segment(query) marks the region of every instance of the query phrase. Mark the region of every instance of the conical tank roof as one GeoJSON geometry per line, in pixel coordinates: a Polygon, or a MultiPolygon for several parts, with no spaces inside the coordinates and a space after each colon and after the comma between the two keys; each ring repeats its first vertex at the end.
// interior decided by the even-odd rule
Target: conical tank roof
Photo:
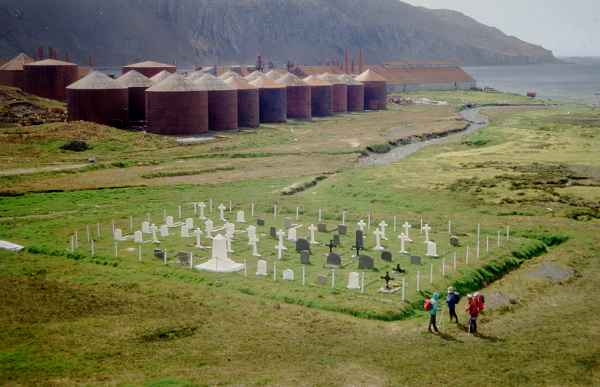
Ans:
{"type": "Polygon", "coordinates": [[[23,66],[26,64],[34,62],[34,59],[23,53],[20,53],[2,66],[0,66],[0,70],[10,71],[19,70],[23,70],[23,66]]]}
{"type": "Polygon", "coordinates": [[[261,77],[249,83],[254,86],[255,86],[260,89],[271,89],[286,88],[286,85],[280,83],[269,78],[265,77],[261,77]]]}
{"type": "Polygon", "coordinates": [[[142,61],[144,62],[135,63],[124,66],[124,68],[176,68],[176,66],[171,64],[167,64],[154,61],[142,61]]]}
{"type": "Polygon", "coordinates": [[[339,77],[340,81],[341,81],[348,85],[362,85],[362,83],[356,80],[351,76],[347,74],[341,74],[343,75],[339,75],[339,77]]]}
{"type": "Polygon", "coordinates": [[[290,73],[287,73],[287,74],[277,80],[277,82],[281,83],[287,86],[309,86],[308,84],[295,75],[290,73]]]}
{"type": "Polygon", "coordinates": [[[264,73],[257,71],[252,72],[252,73],[245,77],[245,79],[251,82],[257,79],[257,78],[264,77],[265,75],[264,73]]]}
{"type": "Polygon", "coordinates": [[[273,80],[276,80],[280,78],[288,73],[287,71],[280,69],[271,69],[270,71],[265,74],[265,76],[273,80]]]}
{"type": "Polygon", "coordinates": [[[226,72],[219,76],[220,79],[225,80],[231,77],[240,78],[241,78],[241,75],[233,71],[230,70],[226,72]]]}
{"type": "Polygon", "coordinates": [[[67,85],[67,89],[72,90],[106,90],[125,89],[127,88],[117,81],[102,73],[97,71],[93,71],[84,77],[68,86],[67,85]]]}
{"type": "Polygon", "coordinates": [[[221,79],[214,76],[210,74],[205,74],[202,76],[191,80],[195,85],[200,86],[205,89],[210,91],[223,90],[236,90],[230,86],[221,79]]]}
{"type": "Polygon", "coordinates": [[[369,68],[355,78],[357,81],[364,82],[386,82],[386,79],[369,68]]]}
{"type": "Polygon", "coordinates": [[[29,63],[28,63],[24,66],[77,66],[75,63],[67,62],[59,60],[53,59],[46,59],[38,61],[29,63]]]}
{"type": "Polygon", "coordinates": [[[155,75],[150,78],[151,81],[155,84],[167,78],[173,74],[174,73],[169,72],[165,70],[162,70],[162,71],[155,75]]]}
{"type": "Polygon", "coordinates": [[[228,77],[224,82],[231,87],[237,90],[255,90],[258,88],[249,83],[248,81],[241,77],[238,78],[234,77],[228,77]]]}
{"type": "Polygon", "coordinates": [[[304,82],[312,86],[332,86],[332,84],[331,83],[321,79],[314,75],[312,75],[303,79],[304,82]]]}
{"type": "Polygon", "coordinates": [[[154,84],[151,80],[142,74],[135,70],[131,70],[126,73],[120,76],[117,80],[120,84],[127,88],[138,87],[150,87],[154,84]]]}
{"type": "Polygon", "coordinates": [[[169,76],[146,90],[148,92],[177,92],[200,91],[205,91],[205,89],[191,81],[185,79],[183,75],[175,73],[169,76]]]}
{"type": "Polygon", "coordinates": [[[332,73],[325,73],[318,76],[319,79],[326,81],[332,84],[342,84],[345,83],[340,80],[338,75],[330,74],[332,73]]]}

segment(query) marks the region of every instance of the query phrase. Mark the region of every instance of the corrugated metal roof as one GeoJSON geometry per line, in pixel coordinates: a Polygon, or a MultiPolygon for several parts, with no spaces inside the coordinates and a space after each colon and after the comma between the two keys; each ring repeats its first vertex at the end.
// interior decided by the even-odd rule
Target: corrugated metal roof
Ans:
{"type": "Polygon", "coordinates": [[[332,86],[332,84],[326,81],[319,78],[315,75],[311,75],[303,79],[304,82],[312,86],[332,86]]]}
{"type": "Polygon", "coordinates": [[[195,83],[186,79],[180,74],[174,73],[169,76],[146,90],[148,92],[178,92],[201,91],[207,91],[202,86],[195,83]]]}
{"type": "Polygon", "coordinates": [[[0,70],[12,71],[23,70],[23,65],[34,62],[35,60],[24,53],[20,53],[9,61],[0,67],[0,70]]]}
{"type": "Polygon", "coordinates": [[[326,81],[332,84],[344,84],[346,83],[341,80],[340,81],[339,75],[335,75],[331,73],[325,73],[318,76],[319,79],[326,81]]]}
{"type": "Polygon", "coordinates": [[[288,73],[286,70],[280,69],[271,69],[270,71],[265,74],[265,76],[273,80],[276,80],[280,78],[288,73]]]}
{"type": "Polygon", "coordinates": [[[114,79],[110,77],[103,73],[97,71],[93,71],[87,75],[83,78],[73,83],[67,87],[67,89],[74,90],[109,90],[126,89],[126,87],[114,79]]]}
{"type": "Polygon", "coordinates": [[[193,83],[209,91],[226,90],[236,90],[226,83],[221,79],[213,76],[213,75],[207,73],[202,76],[192,80],[193,83]]]}
{"type": "Polygon", "coordinates": [[[375,72],[382,76],[389,84],[434,84],[460,82],[474,82],[474,79],[461,68],[456,66],[454,67],[431,67],[389,68],[381,65],[369,66],[375,72]]]}
{"type": "Polygon", "coordinates": [[[252,72],[252,73],[245,77],[245,79],[251,82],[257,79],[257,78],[264,77],[265,75],[264,73],[257,71],[252,72]]]}
{"type": "Polygon", "coordinates": [[[351,76],[348,74],[343,74],[338,76],[340,80],[341,81],[348,85],[362,85],[362,83],[356,80],[351,76]]]}
{"type": "Polygon", "coordinates": [[[131,70],[119,77],[117,80],[119,83],[128,88],[133,87],[150,87],[154,84],[150,79],[135,70],[131,70]]]}
{"type": "Polygon", "coordinates": [[[173,74],[173,73],[163,70],[149,79],[155,84],[167,78],[173,74]]]}
{"type": "Polygon", "coordinates": [[[295,75],[290,73],[287,73],[287,74],[277,80],[277,82],[284,84],[288,86],[308,86],[308,84],[301,79],[295,75]]]}
{"type": "Polygon", "coordinates": [[[135,68],[176,68],[176,66],[174,65],[168,64],[152,61],[142,61],[144,62],[135,63],[124,66],[122,67],[130,69],[135,68]]]}
{"type": "Polygon", "coordinates": [[[233,71],[229,70],[218,77],[224,80],[225,80],[231,77],[240,78],[241,78],[241,75],[233,71]]]}
{"type": "Polygon", "coordinates": [[[386,79],[376,72],[374,71],[370,68],[369,68],[355,78],[357,81],[364,82],[386,82],[386,79]]]}
{"type": "Polygon", "coordinates": [[[255,90],[258,88],[249,83],[248,81],[241,77],[238,78],[234,77],[228,77],[224,82],[231,87],[238,90],[255,90]]]}
{"type": "Polygon", "coordinates": [[[38,61],[29,63],[28,63],[24,66],[77,66],[76,64],[69,62],[62,61],[54,59],[46,59],[38,61]]]}
{"type": "Polygon", "coordinates": [[[249,83],[254,86],[255,86],[260,89],[271,89],[282,88],[286,88],[286,85],[284,85],[278,82],[266,77],[261,77],[249,83]]]}

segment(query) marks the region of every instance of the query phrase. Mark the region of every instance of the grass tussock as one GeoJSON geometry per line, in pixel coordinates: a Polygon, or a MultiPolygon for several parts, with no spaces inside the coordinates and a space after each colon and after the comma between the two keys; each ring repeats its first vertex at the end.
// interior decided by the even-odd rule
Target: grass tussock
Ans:
{"type": "Polygon", "coordinates": [[[182,171],[163,171],[150,173],[141,175],[142,178],[149,179],[162,178],[167,177],[190,176],[200,175],[204,174],[235,170],[235,167],[231,166],[227,166],[225,167],[218,167],[198,170],[182,171]]]}

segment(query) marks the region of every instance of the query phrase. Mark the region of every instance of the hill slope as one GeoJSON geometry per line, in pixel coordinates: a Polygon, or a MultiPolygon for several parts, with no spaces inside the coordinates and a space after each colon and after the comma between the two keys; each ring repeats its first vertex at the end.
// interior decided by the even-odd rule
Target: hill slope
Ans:
{"type": "Polygon", "coordinates": [[[8,56],[21,51],[32,53],[40,45],[57,47],[61,53],[67,51],[74,60],[84,61],[91,53],[100,65],[116,65],[144,58],[153,58],[183,64],[241,62],[253,63],[258,52],[275,61],[291,60],[304,63],[312,63],[341,56],[345,47],[355,50],[363,46],[368,62],[398,59],[443,59],[468,64],[517,64],[551,62],[556,60],[550,51],[509,36],[456,12],[424,9],[393,0],[217,0],[56,0],[48,3],[35,0],[3,0],[0,6],[0,56],[8,56]]]}

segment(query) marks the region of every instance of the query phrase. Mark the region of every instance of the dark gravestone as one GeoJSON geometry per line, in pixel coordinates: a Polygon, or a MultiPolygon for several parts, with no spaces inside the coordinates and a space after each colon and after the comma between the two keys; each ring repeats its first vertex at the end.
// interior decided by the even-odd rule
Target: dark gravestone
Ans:
{"type": "Polygon", "coordinates": [[[411,264],[416,265],[421,265],[421,257],[419,256],[411,256],[410,260],[411,264]]]}
{"type": "Polygon", "coordinates": [[[264,226],[265,224],[265,223],[264,219],[259,219],[261,218],[257,219],[257,226],[264,226]]]}
{"type": "Polygon", "coordinates": [[[164,260],[164,252],[160,249],[154,249],[153,253],[155,257],[162,260],[163,258],[164,260]]]}
{"type": "Polygon", "coordinates": [[[392,256],[391,252],[387,251],[383,251],[381,254],[381,259],[384,261],[388,262],[392,262],[392,256]]]}
{"type": "Polygon", "coordinates": [[[311,264],[310,259],[310,255],[309,251],[305,250],[300,252],[300,263],[304,265],[309,265],[311,264]]]}
{"type": "Polygon", "coordinates": [[[399,265],[401,264],[397,264],[397,265],[394,269],[395,272],[402,274],[406,273],[406,270],[399,265]]]}
{"type": "Polygon", "coordinates": [[[335,253],[329,253],[327,257],[327,265],[330,266],[334,266],[338,267],[341,266],[341,256],[335,253]]]}
{"type": "Polygon", "coordinates": [[[345,225],[338,225],[338,233],[341,235],[347,235],[347,226],[345,225]]]}
{"type": "Polygon", "coordinates": [[[278,239],[277,236],[277,232],[276,227],[270,227],[270,236],[274,239],[278,239]]]}
{"type": "Polygon", "coordinates": [[[359,248],[364,249],[364,235],[362,231],[361,230],[357,230],[355,234],[355,248],[359,248]]]}
{"type": "Polygon", "coordinates": [[[359,257],[359,264],[358,269],[361,270],[370,270],[374,268],[374,265],[373,258],[369,256],[363,255],[359,257]]]}
{"type": "Polygon", "coordinates": [[[334,234],[333,237],[333,241],[335,245],[335,246],[339,247],[341,246],[340,235],[336,234],[334,234]]]}
{"type": "Polygon", "coordinates": [[[189,261],[189,253],[183,252],[179,252],[176,256],[177,261],[182,265],[189,266],[190,262],[189,261]]]}
{"type": "Polygon", "coordinates": [[[320,223],[316,226],[318,227],[318,232],[324,233],[327,232],[327,225],[322,223],[320,223]]]}
{"type": "Polygon", "coordinates": [[[310,242],[309,244],[308,240],[304,239],[301,238],[296,241],[296,250],[299,254],[300,253],[303,251],[308,251],[310,254],[310,242]]]}
{"type": "Polygon", "coordinates": [[[460,245],[460,241],[458,237],[456,236],[451,236],[450,238],[450,242],[451,246],[455,247],[459,247],[460,245]]]}

